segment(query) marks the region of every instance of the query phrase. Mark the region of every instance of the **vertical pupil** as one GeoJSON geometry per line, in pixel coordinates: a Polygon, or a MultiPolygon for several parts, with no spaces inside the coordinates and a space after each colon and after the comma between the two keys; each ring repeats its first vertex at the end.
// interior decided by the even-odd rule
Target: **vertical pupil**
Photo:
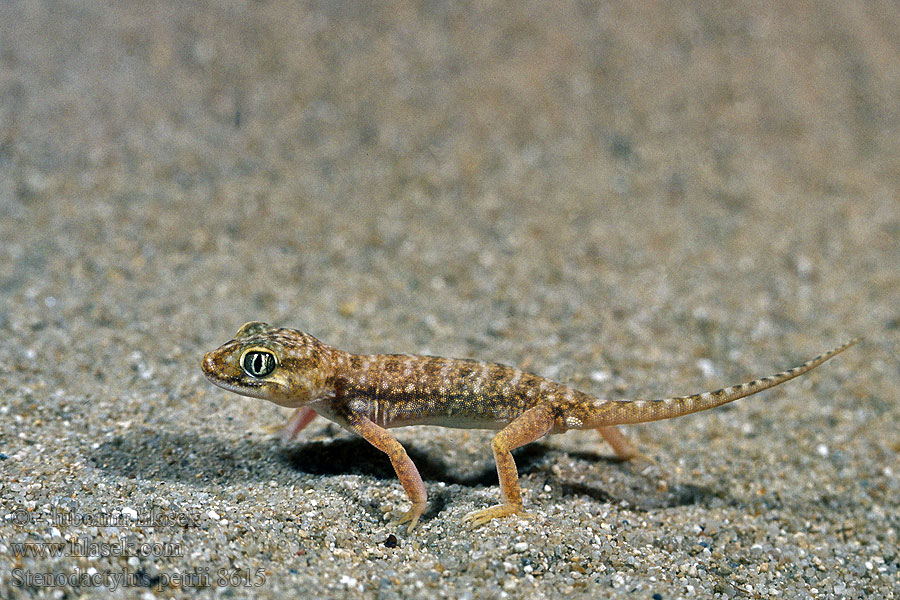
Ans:
{"type": "Polygon", "coordinates": [[[244,363],[245,370],[251,375],[255,377],[263,377],[272,371],[274,367],[274,357],[270,354],[263,352],[250,352],[246,357],[244,363]]]}

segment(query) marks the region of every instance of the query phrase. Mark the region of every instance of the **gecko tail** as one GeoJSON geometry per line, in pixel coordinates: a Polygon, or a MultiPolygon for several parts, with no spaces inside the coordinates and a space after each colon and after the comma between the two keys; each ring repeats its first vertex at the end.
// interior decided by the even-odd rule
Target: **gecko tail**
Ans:
{"type": "Polygon", "coordinates": [[[604,402],[597,412],[602,425],[634,424],[676,417],[710,409],[762,391],[778,385],[806,373],[859,342],[863,337],[857,337],[798,366],[776,374],[714,391],[685,396],[667,398],[647,401],[643,400],[616,400],[604,402]]]}

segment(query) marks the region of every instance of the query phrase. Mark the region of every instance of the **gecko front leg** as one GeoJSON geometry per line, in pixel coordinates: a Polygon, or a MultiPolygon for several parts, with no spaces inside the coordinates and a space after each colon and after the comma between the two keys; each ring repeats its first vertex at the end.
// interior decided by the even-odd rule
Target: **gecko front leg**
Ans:
{"type": "Polygon", "coordinates": [[[407,454],[404,448],[387,430],[377,425],[365,416],[352,412],[344,416],[341,423],[345,428],[360,435],[376,448],[387,454],[398,478],[412,503],[412,507],[397,521],[398,524],[409,523],[406,531],[411,532],[426,509],[427,505],[427,495],[425,487],[417,468],[407,454]]]}
{"type": "Polygon", "coordinates": [[[489,508],[472,512],[464,517],[464,521],[475,528],[493,519],[523,513],[523,506],[517,471],[511,451],[545,436],[553,427],[554,419],[551,409],[548,405],[539,405],[526,411],[495,435],[492,441],[492,447],[499,478],[503,503],[489,508]]]}
{"type": "Polygon", "coordinates": [[[317,414],[315,410],[308,406],[304,406],[295,410],[287,422],[280,431],[280,438],[283,443],[289,442],[313,420],[316,418],[317,414]]]}

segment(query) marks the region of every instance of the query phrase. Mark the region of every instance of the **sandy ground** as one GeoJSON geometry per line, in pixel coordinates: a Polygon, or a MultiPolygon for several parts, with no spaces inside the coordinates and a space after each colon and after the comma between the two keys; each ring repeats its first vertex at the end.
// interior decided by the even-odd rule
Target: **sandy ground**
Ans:
{"type": "Polygon", "coordinates": [[[201,3],[12,1],[0,7],[0,598],[81,598],[115,592],[122,597],[533,598],[899,598],[900,346],[900,16],[891,2],[677,3],[493,3],[205,2],[201,3]],[[800,380],[716,411],[625,429],[655,462],[619,463],[594,432],[573,432],[534,443],[516,454],[530,519],[508,518],[471,532],[460,518],[498,499],[489,432],[417,427],[395,430],[424,475],[432,506],[412,535],[390,523],[408,504],[385,456],[321,418],[286,446],[271,433],[290,411],[213,388],[202,376],[198,361],[250,319],[296,327],[349,351],[430,353],[510,363],[608,398],[647,398],[712,389],[791,366],[858,334],[867,340],[800,380]]]}

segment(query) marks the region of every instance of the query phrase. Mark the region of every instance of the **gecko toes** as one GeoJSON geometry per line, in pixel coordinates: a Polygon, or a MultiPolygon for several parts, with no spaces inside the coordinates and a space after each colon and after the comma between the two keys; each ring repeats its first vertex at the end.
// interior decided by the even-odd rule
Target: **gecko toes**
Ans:
{"type": "Polygon", "coordinates": [[[410,533],[416,526],[421,516],[426,511],[427,504],[424,503],[420,504],[415,504],[405,513],[400,517],[394,521],[394,524],[401,525],[405,523],[410,523],[407,527],[407,533],[410,533]]]}
{"type": "Polygon", "coordinates": [[[476,528],[487,523],[492,520],[512,515],[517,515],[524,518],[531,518],[531,515],[523,510],[521,505],[502,504],[484,509],[471,512],[463,517],[463,523],[473,528],[476,528]]]}

